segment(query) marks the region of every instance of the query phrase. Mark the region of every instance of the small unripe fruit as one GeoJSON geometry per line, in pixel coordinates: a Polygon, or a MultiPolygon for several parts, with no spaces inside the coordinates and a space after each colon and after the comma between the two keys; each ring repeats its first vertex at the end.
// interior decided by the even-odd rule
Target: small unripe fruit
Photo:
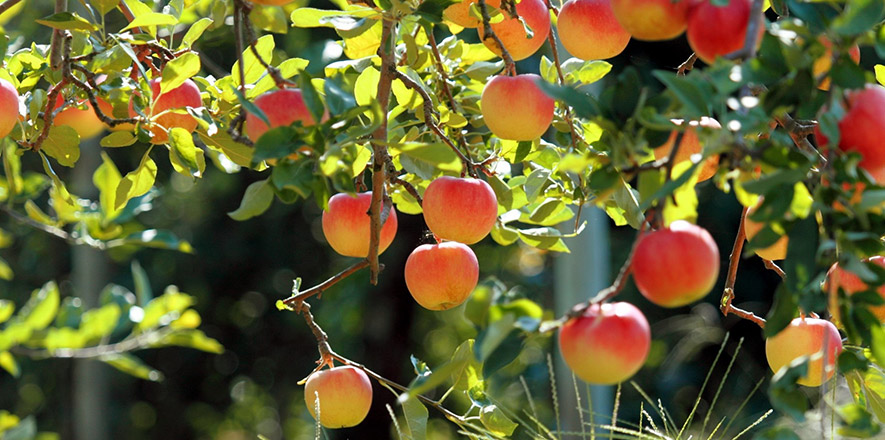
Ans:
{"type": "Polygon", "coordinates": [[[649,41],[655,41],[668,40],[679,36],[686,28],[687,13],[692,0],[675,1],[671,0],[611,0],[612,9],[617,19],[625,30],[638,40],[649,41]]]}
{"type": "MultiPolygon", "coordinates": [[[[723,56],[739,50],[744,46],[751,13],[751,0],[730,0],[726,6],[718,6],[707,0],[701,0],[693,5],[689,10],[687,17],[687,28],[686,33],[689,44],[701,60],[709,64],[713,63],[718,56],[723,56]]],[[[759,37],[757,43],[761,42],[761,35],[764,31],[764,20],[757,30],[759,37]]]]}
{"type": "MultiPolygon", "coordinates": [[[[841,268],[838,263],[834,263],[828,271],[826,283],[824,290],[828,292],[835,293],[840,288],[849,296],[859,292],[868,290],[869,286],[855,274],[841,268]]],[[[880,322],[885,322],[885,304],[878,306],[870,306],[869,310],[878,318],[880,322]]],[[[873,256],[863,261],[875,263],[881,267],[885,268],[885,256],[873,256]]],[[[876,291],[881,297],[885,298],[885,285],[877,287],[876,291]]]]}
{"type": "Polygon", "coordinates": [[[0,78],[0,109],[4,109],[0,114],[0,138],[7,137],[19,120],[19,96],[17,91],[13,85],[7,80],[0,78]]]}
{"type": "Polygon", "coordinates": [[[559,342],[563,359],[576,376],[591,384],[616,384],[628,379],[636,373],[644,364],[649,353],[651,340],[649,323],[640,310],[631,304],[624,302],[591,305],[580,317],[571,319],[563,325],[559,333],[559,342]]]}
{"type": "MultiPolygon", "coordinates": [[[[459,3],[455,3],[447,7],[443,12],[443,18],[448,21],[464,28],[475,28],[481,25],[481,21],[473,16],[470,12],[471,5],[476,4],[478,0],[465,0],[459,3]]],[[[501,0],[486,0],[487,9],[491,7],[498,8],[500,7],[501,0]]],[[[475,7],[479,8],[479,4],[475,7]]]]}
{"type": "MultiPolygon", "coordinates": [[[[519,19],[511,18],[505,11],[503,21],[491,25],[491,29],[501,41],[514,61],[518,61],[527,58],[535,53],[547,40],[550,29],[550,16],[544,0],[522,0],[517,4],[516,9],[518,16],[531,28],[533,35],[529,38],[524,25],[519,19]]],[[[479,26],[478,31],[480,39],[490,50],[500,56],[503,54],[494,39],[484,37],[483,26],[479,26]]]]}
{"type": "Polygon", "coordinates": [[[301,91],[297,89],[282,89],[264,93],[254,100],[254,105],[261,109],[271,124],[270,127],[258,117],[250,112],[246,111],[246,132],[249,138],[254,142],[269,129],[289,125],[296,121],[300,121],[305,126],[315,125],[316,122],[305,104],[301,91]]]}
{"type": "MultiPolygon", "coordinates": [[[[689,127],[683,133],[679,148],[675,157],[675,164],[691,160],[692,155],[703,153],[703,146],[700,142],[697,132],[698,127],[713,129],[720,129],[721,125],[715,119],[707,117],[703,117],[698,121],[689,121],[689,127]]],[[[709,179],[715,175],[718,168],[719,159],[718,155],[708,157],[700,166],[701,168],[697,182],[701,182],[709,179]]],[[[656,160],[660,160],[670,155],[676,140],[678,136],[678,132],[674,130],[666,142],[653,150],[654,154],[656,160]]],[[[681,126],[685,120],[679,119],[670,119],[675,124],[681,126]]]]}
{"type": "MultiPolygon", "coordinates": [[[[761,249],[754,249],[756,255],[764,259],[773,261],[786,259],[789,241],[788,236],[784,235],[773,244],[768,247],[761,249]]],[[[756,222],[749,218],[763,202],[760,200],[757,204],[749,208],[746,213],[744,219],[744,228],[747,241],[749,241],[764,228],[765,224],[756,222]]]]}
{"type": "Polygon", "coordinates": [[[715,242],[706,229],[682,220],[672,222],[669,227],[648,233],[641,236],[635,250],[631,266],[634,280],[640,293],[650,301],[662,307],[677,307],[689,304],[703,298],[714,286],[717,280],[720,266],[720,255],[715,242]]]}
{"type": "Polygon", "coordinates": [[[469,296],[477,285],[479,273],[478,261],[472,250],[464,244],[455,242],[444,242],[439,244],[427,244],[419,246],[410,254],[405,265],[404,274],[407,287],[414,299],[423,307],[432,310],[446,310],[462,304],[469,296]]]}
{"type": "Polygon", "coordinates": [[[481,98],[481,110],[484,121],[494,135],[502,139],[522,141],[528,141],[536,139],[546,132],[553,120],[555,105],[554,100],[544,93],[537,85],[537,81],[542,81],[538,75],[532,74],[523,74],[515,76],[496,76],[485,85],[481,98]]]}
{"type": "Polygon", "coordinates": [[[620,54],[626,47],[630,39],[630,35],[620,24],[614,16],[611,6],[611,0],[571,0],[564,4],[557,19],[558,34],[563,45],[570,54],[584,60],[608,59],[620,54]]]}
{"type": "MultiPolygon", "coordinates": [[[[369,214],[372,192],[366,192],[355,195],[355,197],[345,193],[336,194],[329,199],[328,210],[323,211],[322,220],[322,228],[325,237],[330,246],[337,252],[342,255],[351,257],[364,258],[368,256],[371,230],[371,218],[369,214]]],[[[378,252],[382,253],[392,242],[397,230],[397,219],[395,210],[391,206],[388,218],[381,228],[378,252]]]]}
{"type": "MultiPolygon", "coordinates": [[[[824,35],[819,35],[818,40],[826,49],[825,53],[814,61],[812,68],[813,76],[816,78],[829,73],[833,63],[832,42],[824,35]]],[[[849,48],[848,53],[851,60],[858,64],[860,60],[860,47],[856,44],[849,48]]],[[[821,90],[829,90],[831,82],[830,77],[825,77],[817,87],[821,90]]]]}
{"type": "Polygon", "coordinates": [[[479,179],[443,176],[432,181],[424,193],[422,206],[424,218],[430,230],[439,238],[469,244],[480,242],[492,229],[497,219],[498,206],[496,196],[490,185],[484,181],[479,179]]]}
{"type": "MultiPolygon", "coordinates": [[[[189,79],[184,81],[180,86],[161,95],[161,82],[158,77],[149,82],[153,98],[153,107],[144,109],[144,113],[150,118],[152,122],[149,127],[153,135],[151,140],[152,144],[162,144],[168,142],[168,131],[174,128],[179,127],[191,132],[195,131],[198,125],[197,120],[189,114],[166,111],[175,109],[183,110],[187,107],[198,108],[203,106],[201,95],[196,83],[189,79]]],[[[132,105],[130,102],[130,116],[136,116],[132,105]]]]}
{"type": "Polygon", "coordinates": [[[312,416],[317,420],[316,407],[318,398],[320,410],[319,422],[325,427],[332,429],[356,426],[364,420],[370,409],[373,395],[371,382],[366,374],[362,370],[349,366],[340,366],[325,370],[321,370],[312,374],[308,379],[305,386],[305,403],[312,416]]]}
{"type": "Polygon", "coordinates": [[[808,373],[797,381],[799,384],[812,387],[820,386],[823,382],[830,379],[835,372],[836,359],[842,350],[842,341],[837,329],[833,324],[826,320],[805,317],[793,319],[789,326],[776,335],[766,340],[766,356],[770,367],[775,373],[796,359],[805,356],[809,356],[808,367],[808,373]]]}

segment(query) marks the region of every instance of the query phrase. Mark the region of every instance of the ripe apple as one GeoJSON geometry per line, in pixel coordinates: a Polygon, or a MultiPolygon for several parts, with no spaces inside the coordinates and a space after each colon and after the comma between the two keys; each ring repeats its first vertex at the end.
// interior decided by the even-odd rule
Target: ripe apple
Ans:
{"type": "Polygon", "coordinates": [[[842,340],[835,326],[828,321],[815,318],[799,318],[792,319],[789,326],[776,335],[766,340],[766,356],[771,369],[775,373],[796,359],[805,356],[809,356],[808,373],[797,381],[799,384],[812,387],[820,386],[823,382],[830,379],[834,375],[836,358],[842,350],[842,340]],[[824,366],[824,357],[826,357],[826,366],[824,366]]]}
{"type": "Polygon", "coordinates": [[[414,299],[422,306],[430,310],[446,310],[462,304],[472,292],[477,285],[479,273],[478,261],[473,251],[466,245],[456,242],[443,242],[438,244],[427,244],[419,246],[410,254],[404,268],[404,275],[407,287],[414,299]]]}
{"type": "MultiPolygon", "coordinates": [[[[192,132],[197,128],[198,123],[192,115],[166,111],[176,109],[182,110],[186,107],[197,108],[203,106],[199,88],[191,79],[185,80],[183,84],[176,88],[160,95],[161,82],[158,77],[149,82],[153,98],[152,107],[145,109],[145,113],[152,121],[150,128],[153,135],[150,143],[159,144],[168,142],[168,131],[175,127],[179,127],[192,132]]],[[[137,116],[130,101],[129,113],[133,117],[137,116]]]]}
{"type": "Polygon", "coordinates": [[[19,96],[17,91],[13,85],[7,80],[0,78],[0,108],[7,109],[0,113],[0,138],[6,137],[12,130],[18,121],[20,116],[19,111],[19,96]]]}
{"type": "Polygon", "coordinates": [[[641,235],[635,249],[631,266],[634,280],[640,293],[650,301],[662,307],[677,307],[689,304],[706,296],[716,283],[720,266],[720,255],[715,242],[707,230],[701,227],[682,220],[671,222],[669,227],[641,235]]]}
{"type": "MultiPolygon", "coordinates": [[[[881,136],[885,128],[885,87],[877,85],[868,85],[863,89],[846,92],[846,111],[839,123],[840,137],[838,148],[847,152],[857,152],[861,154],[862,158],[859,166],[869,172],[878,183],[885,183],[885,136],[881,136]]],[[[816,135],[823,144],[827,143],[827,139],[816,131],[816,135]]]]}
{"type": "MultiPolygon", "coordinates": [[[[788,236],[784,235],[770,246],[762,249],[754,249],[756,255],[764,259],[773,261],[778,260],[782,260],[786,258],[789,241],[788,236]]],[[[756,222],[749,218],[758,208],[762,204],[761,198],[758,203],[747,210],[744,219],[744,228],[747,241],[752,240],[758,232],[764,228],[765,224],[756,222]]]]}
{"type": "MultiPolygon", "coordinates": [[[[470,14],[470,6],[476,3],[479,0],[464,0],[458,3],[455,3],[447,7],[443,12],[443,18],[448,21],[464,28],[476,28],[481,25],[481,21],[470,14]]],[[[499,8],[500,6],[501,0],[487,0],[486,3],[487,7],[499,8]]]]}
{"type": "Polygon", "coordinates": [[[498,205],[496,196],[490,185],[483,180],[471,178],[459,178],[443,176],[432,181],[424,192],[423,201],[423,216],[430,230],[439,238],[468,244],[472,244],[481,240],[491,231],[497,219],[498,205]]]}
{"type": "MultiPolygon", "coordinates": [[[[752,0],[730,0],[726,6],[718,6],[709,0],[702,0],[692,5],[688,12],[686,33],[689,44],[701,60],[711,65],[717,56],[723,56],[738,50],[744,46],[751,13],[752,0]]],[[[759,26],[758,32],[760,36],[764,31],[764,26],[759,26]]],[[[761,43],[761,38],[757,38],[757,44],[761,43]]]]}
{"type": "MultiPolygon", "coordinates": [[[[839,267],[838,263],[834,263],[829,270],[827,276],[825,291],[835,293],[838,288],[841,288],[848,296],[866,290],[870,287],[855,274],[839,267]]],[[[868,308],[881,322],[885,322],[885,305],[879,306],[872,306],[868,308]]],[[[863,261],[872,262],[884,268],[885,268],[885,256],[873,256],[863,261]]],[[[885,298],[885,284],[876,290],[879,295],[885,298]]]]}
{"type": "MultiPolygon", "coordinates": [[[[828,73],[832,66],[833,61],[832,46],[831,40],[824,35],[819,35],[818,40],[826,49],[825,53],[814,61],[812,68],[814,77],[817,78],[828,73]]],[[[860,60],[860,50],[858,45],[856,44],[849,48],[848,54],[851,60],[858,64],[860,60]]],[[[825,77],[817,87],[821,90],[829,90],[831,81],[829,77],[825,77]]]]}
{"type": "MultiPolygon", "coordinates": [[[[501,41],[514,61],[525,59],[532,55],[545,43],[550,29],[550,16],[544,0],[522,0],[517,4],[516,9],[518,16],[531,28],[533,35],[529,37],[522,22],[518,19],[512,18],[505,12],[503,21],[491,25],[492,30],[501,41]]],[[[483,26],[478,26],[478,31],[480,39],[490,50],[500,56],[502,52],[493,38],[486,39],[483,30],[483,26]]]]}
{"type": "Polygon", "coordinates": [[[319,420],[322,426],[332,429],[356,426],[364,420],[370,409],[373,395],[371,382],[365,372],[354,367],[348,366],[339,366],[325,370],[321,370],[310,375],[305,385],[305,403],[312,416],[317,420],[316,407],[319,398],[320,415],[319,420]]]}
{"type": "Polygon", "coordinates": [[[254,104],[263,112],[271,124],[270,127],[255,115],[247,111],[246,116],[246,133],[251,140],[255,141],[269,129],[281,126],[287,126],[296,121],[300,121],[303,125],[308,126],[316,124],[303,99],[301,90],[296,89],[282,89],[267,92],[259,96],[254,100],[254,104]]]}
{"type": "Polygon", "coordinates": [[[523,74],[515,76],[496,76],[485,85],[481,97],[481,111],[485,122],[494,135],[502,139],[522,141],[528,141],[536,139],[546,132],[553,120],[555,105],[555,101],[547,95],[537,86],[537,82],[543,80],[536,74],[523,74]]]}
{"type": "MultiPolygon", "coordinates": [[[[95,113],[91,104],[88,100],[84,99],[79,101],[76,105],[70,104],[56,114],[53,120],[53,125],[58,126],[67,125],[73,128],[78,134],[81,140],[92,138],[100,134],[105,130],[105,126],[95,113]],[[85,106],[85,108],[78,108],[81,106],[85,106]]],[[[100,108],[106,115],[113,116],[113,106],[101,97],[96,97],[100,108]]],[[[60,93],[57,97],[54,111],[58,109],[66,102],[60,93]]]]}
{"type": "MultiPolygon", "coordinates": [[[[685,130],[680,143],[679,149],[676,154],[675,161],[676,164],[686,161],[690,161],[692,155],[701,154],[703,149],[698,137],[697,132],[698,127],[713,129],[720,129],[721,125],[715,119],[707,117],[703,117],[698,121],[689,121],[689,128],[685,130]]],[[[701,170],[698,178],[698,182],[705,181],[714,176],[718,168],[719,159],[718,154],[707,158],[701,166],[701,170]]],[[[679,132],[674,130],[666,142],[653,150],[656,161],[669,156],[679,132]]],[[[682,125],[685,120],[679,119],[670,119],[677,127],[682,125]]]]}
{"type": "MultiPolygon", "coordinates": [[[[355,197],[345,193],[336,194],[329,199],[328,210],[323,211],[322,220],[322,227],[324,235],[330,246],[341,255],[353,257],[364,258],[368,256],[371,230],[371,218],[369,214],[372,192],[358,193],[355,197]]],[[[382,253],[392,242],[397,230],[397,219],[395,210],[390,208],[388,218],[381,228],[378,252],[382,253]]]]}
{"type": "Polygon", "coordinates": [[[557,23],[558,34],[563,45],[571,55],[586,60],[608,59],[620,54],[628,44],[631,36],[620,24],[614,16],[611,6],[611,0],[572,0],[562,5],[557,23]]]}
{"type": "Polygon", "coordinates": [[[617,384],[633,376],[644,364],[649,353],[651,340],[649,323],[641,311],[630,303],[619,302],[590,305],[580,317],[571,319],[563,325],[559,333],[559,342],[562,355],[569,368],[581,379],[592,384],[617,384]]]}
{"type": "Polygon", "coordinates": [[[634,38],[645,41],[656,41],[667,40],[677,37],[686,29],[687,15],[691,0],[611,0],[612,9],[617,19],[625,30],[631,34],[634,38]]]}

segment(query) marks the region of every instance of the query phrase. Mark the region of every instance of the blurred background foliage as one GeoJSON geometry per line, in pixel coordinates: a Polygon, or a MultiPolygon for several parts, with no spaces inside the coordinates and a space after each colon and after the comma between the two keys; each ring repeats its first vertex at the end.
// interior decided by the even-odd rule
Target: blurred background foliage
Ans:
{"type": "MultiPolygon", "coordinates": [[[[321,209],[313,202],[277,203],[263,215],[244,222],[234,221],[225,214],[236,209],[247,186],[262,177],[250,170],[229,176],[212,168],[198,184],[174,172],[166,162],[158,161],[160,198],[138,219],[148,227],[170,230],[193,245],[194,254],[155,249],[103,253],[96,258],[109,283],[133,287],[131,260],[139,261],[154,287],[173,285],[194,296],[204,331],[226,347],[221,355],[174,347],[141,352],[136,355],[165,375],[163,382],[140,380],[100,364],[97,370],[102,386],[94,392],[107,394],[100,416],[106,438],[145,439],[149,438],[254,439],[259,434],[271,439],[313,438],[314,424],[303,403],[302,387],[295,384],[310,372],[317,357],[315,340],[297,314],[277,312],[273,302],[290,294],[294,277],[302,277],[305,286],[316,284],[352,263],[325,245],[320,226],[321,209]]],[[[366,270],[344,280],[312,303],[316,319],[328,333],[334,350],[404,385],[414,377],[410,354],[433,367],[447,361],[461,340],[476,335],[461,307],[445,312],[430,312],[416,305],[406,290],[401,270],[410,250],[427,239],[422,216],[400,215],[398,237],[381,258],[386,267],[377,286],[370,286],[366,270]]],[[[752,323],[732,317],[723,320],[717,308],[725,273],[706,301],[687,309],[665,310],[646,302],[631,283],[621,296],[644,311],[652,324],[654,344],[648,364],[634,380],[679,422],[689,414],[726,331],[731,333],[724,353],[730,357],[744,338],[739,358],[726,381],[713,420],[728,416],[762,378],[768,376],[761,331],[752,323]]],[[[32,416],[39,431],[56,433],[59,438],[73,438],[79,421],[74,410],[78,382],[77,367],[96,361],[59,359],[35,360],[20,359],[21,378],[0,373],[0,408],[23,419],[32,416]]],[[[0,216],[0,226],[15,234],[13,245],[0,251],[17,275],[12,281],[0,281],[0,297],[22,305],[33,289],[56,279],[64,297],[88,295],[75,290],[71,274],[80,255],[63,241],[0,216]]],[[[555,258],[573,258],[567,254],[552,255],[518,243],[504,248],[487,239],[474,247],[484,277],[493,277],[515,292],[552,310],[555,258]]],[[[558,357],[552,338],[532,338],[518,359],[492,377],[491,395],[513,412],[528,408],[519,377],[524,376],[543,424],[556,426],[547,361],[548,352],[558,357]]],[[[273,29],[277,52],[310,60],[309,73],[321,73],[321,67],[343,56],[332,29],[273,29]]],[[[698,223],[714,235],[725,262],[738,227],[741,208],[733,196],[721,193],[707,183],[698,186],[701,206],[698,223]]],[[[631,42],[626,51],[612,61],[614,78],[628,63],[649,77],[652,69],[674,69],[692,53],[683,37],[664,43],[631,42]]],[[[763,315],[769,308],[778,277],[753,256],[742,263],[736,287],[741,307],[763,315]]],[[[52,13],[50,2],[26,1],[0,18],[10,46],[49,41],[49,29],[33,22],[52,13]]],[[[366,421],[357,427],[328,433],[328,438],[394,438],[385,404],[396,406],[395,397],[376,385],[376,400],[366,421]]],[[[206,71],[228,71],[235,61],[234,37],[228,25],[209,30],[197,45],[206,71]]],[[[611,227],[611,281],[635,237],[634,229],[611,227]]],[[[757,392],[734,424],[745,427],[770,407],[764,392],[757,392]]],[[[624,420],[637,422],[642,399],[632,387],[625,386],[619,413],[624,420]]],[[[431,412],[430,439],[457,438],[453,427],[431,412]]],[[[105,150],[118,165],[133,168],[141,157],[129,149],[105,150]]],[[[538,72],[538,59],[548,48],[517,64],[520,72],[538,72]]],[[[325,1],[299,0],[286,7],[287,12],[299,6],[333,7],[325,1]]],[[[698,408],[702,415],[716,388],[708,387],[698,408]]],[[[122,27],[123,17],[115,12],[108,15],[109,26],[122,27]]],[[[720,364],[712,373],[711,383],[719,384],[724,370],[720,364]]],[[[448,402],[455,412],[467,410],[470,402],[448,402]]],[[[39,171],[39,164],[26,156],[24,168],[39,171]]],[[[865,69],[871,69],[875,56],[861,56],[865,69]]],[[[84,187],[72,190],[84,195],[94,190],[84,187]]],[[[207,11],[216,3],[204,0],[207,11]]],[[[560,408],[563,415],[577,409],[560,408]]]]}

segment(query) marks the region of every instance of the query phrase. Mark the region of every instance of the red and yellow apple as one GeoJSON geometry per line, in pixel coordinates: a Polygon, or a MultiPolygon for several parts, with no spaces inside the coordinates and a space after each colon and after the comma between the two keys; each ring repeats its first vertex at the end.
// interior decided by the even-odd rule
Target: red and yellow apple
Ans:
{"type": "Polygon", "coordinates": [[[13,85],[7,80],[0,78],[0,109],[4,109],[0,114],[0,138],[6,137],[12,130],[18,121],[20,116],[19,109],[19,96],[17,91],[13,85]]]}
{"type": "MultiPolygon", "coordinates": [[[[755,249],[754,253],[761,258],[773,261],[786,259],[789,240],[788,236],[784,235],[773,244],[763,249],[755,249]]],[[[761,198],[760,201],[748,209],[744,217],[744,229],[747,241],[751,240],[765,227],[764,223],[755,222],[749,218],[758,208],[762,204],[761,198]]]]}
{"type": "MultiPolygon", "coordinates": [[[[533,34],[530,39],[521,20],[511,17],[504,12],[504,19],[500,22],[491,24],[491,29],[500,40],[514,61],[525,59],[535,53],[547,40],[550,29],[550,16],[544,0],[521,0],[516,7],[517,14],[531,29],[533,34]]],[[[500,56],[502,52],[493,38],[485,38],[483,26],[479,26],[478,31],[480,39],[490,50],[500,56]]]]}
{"type": "MultiPolygon", "coordinates": [[[[464,0],[458,3],[455,3],[447,7],[443,12],[443,18],[448,21],[464,28],[476,28],[481,25],[481,21],[470,14],[470,6],[477,3],[478,0],[464,0]]],[[[499,8],[502,0],[486,0],[487,7],[499,8]]]]}
{"type": "Polygon", "coordinates": [[[407,287],[412,296],[421,306],[430,310],[446,310],[462,304],[472,292],[478,283],[479,269],[478,261],[472,250],[466,245],[456,242],[443,242],[438,244],[426,244],[418,247],[409,255],[404,268],[404,275],[407,287]]]}
{"type": "MultiPolygon", "coordinates": [[[[703,117],[698,121],[689,121],[689,127],[684,132],[675,159],[676,164],[691,160],[691,156],[702,153],[703,147],[700,141],[697,133],[698,127],[713,129],[720,129],[721,125],[715,119],[707,117],[703,117]]],[[[701,170],[697,182],[701,182],[709,179],[717,173],[719,160],[718,154],[707,158],[701,166],[701,170]]],[[[678,131],[674,130],[666,142],[653,150],[655,159],[660,160],[670,155],[678,135],[678,131]]],[[[670,119],[674,124],[680,126],[685,122],[681,119],[670,119]]]]}
{"type": "MultiPolygon", "coordinates": [[[[838,263],[834,263],[828,271],[825,287],[825,291],[834,294],[840,287],[848,296],[866,290],[870,287],[855,274],[840,267],[838,263]]],[[[878,306],[872,306],[868,308],[881,322],[885,322],[885,304],[878,306]]],[[[885,268],[885,256],[874,256],[864,260],[866,262],[871,262],[885,268]]],[[[885,298],[885,284],[876,290],[879,295],[885,298]]]]}
{"type": "Polygon", "coordinates": [[[678,36],[686,29],[687,15],[691,0],[611,0],[611,5],[615,16],[625,30],[638,40],[649,41],[669,40],[678,36]]]}
{"type": "Polygon", "coordinates": [[[316,124],[316,122],[305,104],[301,91],[297,89],[280,89],[262,94],[254,100],[254,105],[262,111],[270,123],[270,127],[257,116],[250,112],[246,111],[246,133],[251,140],[255,141],[269,129],[289,125],[296,121],[300,121],[305,126],[310,126],[316,124]]]}
{"type": "Polygon", "coordinates": [[[792,319],[790,325],[776,335],[766,340],[766,356],[772,371],[776,373],[783,367],[803,356],[809,356],[808,373],[797,381],[801,385],[815,387],[830,379],[835,372],[836,359],[842,350],[842,341],[837,329],[831,322],[821,319],[805,317],[792,319]]]}
{"type": "MultiPolygon", "coordinates": [[[[369,214],[372,192],[370,191],[352,196],[345,193],[336,194],[329,199],[328,209],[323,212],[322,219],[322,227],[325,238],[331,247],[340,254],[345,256],[363,258],[368,257],[371,231],[371,218],[369,214]]],[[[381,229],[378,253],[382,253],[391,243],[396,235],[397,225],[396,211],[391,207],[387,218],[381,229]]]]}
{"type": "Polygon", "coordinates": [[[372,385],[366,373],[359,369],[349,366],[339,366],[330,369],[318,371],[310,375],[305,385],[305,403],[312,416],[319,421],[322,426],[333,429],[356,426],[364,420],[370,409],[373,395],[372,385]],[[316,411],[317,403],[320,410],[318,419],[316,411]]]}
{"type": "Polygon", "coordinates": [[[669,227],[650,232],[641,236],[636,246],[631,266],[634,280],[640,293],[650,301],[662,307],[677,307],[686,305],[701,299],[709,293],[717,281],[720,265],[720,255],[715,242],[707,230],[701,227],[682,220],[678,220],[671,223],[669,227]]]}
{"type": "Polygon", "coordinates": [[[467,244],[471,244],[481,241],[492,229],[497,219],[498,205],[496,195],[489,184],[479,179],[444,176],[433,180],[424,192],[422,205],[424,218],[430,230],[439,238],[467,244]]]}
{"type": "MultiPolygon", "coordinates": [[[[151,120],[149,127],[152,133],[151,143],[160,144],[168,142],[168,131],[175,127],[179,127],[191,132],[197,128],[198,124],[197,120],[189,114],[169,110],[183,111],[186,107],[198,108],[203,106],[200,91],[196,83],[189,79],[176,88],[160,95],[161,82],[158,77],[149,82],[152,94],[152,107],[145,109],[145,113],[151,120]]],[[[130,101],[130,108],[129,112],[132,117],[137,116],[130,101]]]]}
{"type": "Polygon", "coordinates": [[[537,86],[537,82],[543,80],[536,74],[523,74],[515,76],[507,76],[503,75],[494,77],[485,85],[481,97],[481,110],[485,123],[495,136],[504,139],[522,141],[528,141],[536,139],[546,132],[553,120],[555,105],[555,101],[547,95],[537,86]]]}
{"type": "Polygon", "coordinates": [[[563,45],[570,54],[584,60],[608,59],[620,54],[626,47],[631,37],[629,33],[623,28],[614,16],[611,6],[611,0],[571,0],[563,5],[558,16],[557,26],[558,34],[563,45]]]}
{"type": "MultiPolygon", "coordinates": [[[[718,56],[723,56],[741,49],[744,45],[751,12],[752,0],[730,0],[726,6],[718,6],[709,0],[701,0],[693,5],[689,10],[687,18],[687,29],[686,33],[689,44],[700,59],[709,64],[713,63],[718,56]]],[[[757,44],[761,43],[761,36],[764,31],[764,26],[759,26],[757,44]]]]}
{"type": "MultiPolygon", "coordinates": [[[[838,124],[840,135],[838,146],[840,150],[847,152],[856,152],[863,156],[858,166],[865,170],[880,184],[885,184],[885,138],[882,134],[885,130],[885,87],[877,85],[868,84],[866,88],[845,92],[845,112],[838,124]]],[[[828,145],[828,140],[816,126],[815,135],[820,145],[824,146],[828,145]]]]}
{"type": "MultiPolygon", "coordinates": [[[[53,126],[67,125],[74,129],[78,134],[81,140],[92,138],[102,133],[106,127],[95,113],[90,102],[84,99],[75,104],[69,104],[56,115],[53,120],[53,126]],[[81,106],[85,106],[85,108],[78,108],[81,106]]],[[[101,97],[96,97],[99,107],[104,114],[113,118],[113,106],[101,97]]],[[[55,111],[65,104],[65,99],[58,93],[55,108],[55,111]]]]}
{"type": "MultiPolygon", "coordinates": [[[[819,35],[818,40],[826,49],[824,54],[815,60],[812,66],[812,71],[815,78],[828,74],[832,67],[833,61],[832,44],[831,40],[824,35],[819,35]]],[[[860,61],[860,50],[858,45],[855,44],[849,48],[848,54],[851,60],[858,64],[860,61]]],[[[819,90],[829,90],[831,82],[830,77],[825,77],[818,85],[819,90]]]]}
{"type": "Polygon", "coordinates": [[[564,324],[559,333],[560,350],[566,363],[576,376],[589,383],[606,385],[620,383],[634,375],[644,364],[649,353],[651,340],[649,323],[641,311],[630,303],[619,302],[590,305],[580,317],[573,318],[564,324]]]}

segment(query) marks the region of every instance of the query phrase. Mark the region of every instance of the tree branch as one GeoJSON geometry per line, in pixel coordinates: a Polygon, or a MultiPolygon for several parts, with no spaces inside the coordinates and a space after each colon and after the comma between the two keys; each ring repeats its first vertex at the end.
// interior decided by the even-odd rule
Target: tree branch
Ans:
{"type": "Polygon", "coordinates": [[[512,76],[516,76],[516,70],[514,60],[504,46],[503,43],[493,30],[490,24],[490,18],[485,0],[478,0],[477,4],[482,17],[483,35],[483,40],[490,38],[493,39],[498,48],[501,50],[501,57],[505,63],[505,72],[512,76]]]}
{"type": "Polygon", "coordinates": [[[756,54],[759,36],[759,30],[763,24],[764,17],[762,9],[763,4],[763,0],[753,0],[750,11],[749,20],[746,31],[744,45],[741,49],[726,55],[724,57],[731,60],[740,59],[745,59],[754,58],[756,54]]]}
{"type": "MultiPolygon", "coordinates": [[[[559,56],[555,33],[551,31],[548,34],[548,41],[551,47],[553,61],[558,77],[559,82],[562,86],[566,84],[562,70],[559,56]]],[[[570,147],[574,150],[579,137],[573,123],[571,109],[567,104],[560,102],[565,111],[565,118],[570,131],[571,139],[570,147]]],[[[558,9],[553,6],[551,0],[544,0],[549,10],[553,12],[556,16],[560,15],[558,9]]]]}
{"type": "Polygon", "coordinates": [[[150,345],[159,341],[174,330],[168,327],[162,328],[135,336],[128,337],[117,343],[74,349],[64,348],[52,350],[23,347],[14,347],[10,351],[16,354],[25,356],[36,359],[59,358],[70,358],[83,359],[96,358],[104,356],[129,352],[149,347],[150,345]]]}
{"type": "Polygon", "coordinates": [[[743,246],[746,239],[745,222],[746,215],[748,208],[745,207],[743,210],[738,231],[729,260],[729,264],[725,287],[720,303],[720,310],[725,317],[731,314],[735,315],[741,318],[749,320],[764,328],[766,320],[750,312],[736,307],[732,304],[735,297],[734,288],[736,281],[737,272],[743,246]]]}
{"type": "Polygon", "coordinates": [[[698,58],[697,54],[694,51],[688,59],[678,66],[677,71],[677,75],[681,76],[685,76],[687,72],[692,70],[694,67],[694,65],[698,58]]]}
{"type": "Polygon", "coordinates": [[[369,265],[368,260],[364,259],[359,261],[323,282],[306,290],[296,293],[282,301],[286,306],[291,308],[296,311],[299,311],[305,300],[315,295],[320,294],[338,282],[369,265]]]}

